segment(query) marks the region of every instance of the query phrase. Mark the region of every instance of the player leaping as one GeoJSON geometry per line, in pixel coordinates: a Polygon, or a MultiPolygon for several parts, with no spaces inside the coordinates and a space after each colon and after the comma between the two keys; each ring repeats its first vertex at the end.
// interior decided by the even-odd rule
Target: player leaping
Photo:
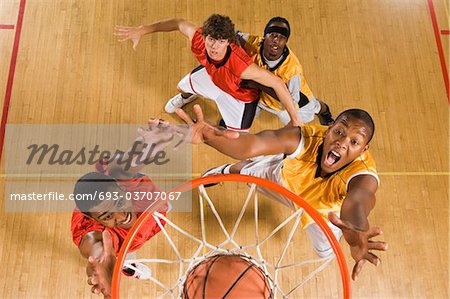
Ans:
{"type": "MultiPolygon", "coordinates": [[[[353,269],[352,279],[356,279],[366,261],[379,266],[380,260],[372,250],[387,250],[387,243],[379,241],[373,241],[372,238],[382,233],[380,228],[370,226],[367,218],[376,201],[375,195],[379,182],[374,161],[368,150],[370,141],[374,133],[374,122],[368,113],[359,109],[346,110],[338,116],[334,124],[329,127],[306,124],[302,127],[287,127],[276,130],[269,130],[254,134],[240,134],[236,132],[234,137],[217,134],[218,129],[205,122],[200,106],[195,105],[196,120],[195,121],[179,108],[176,112],[192,129],[192,143],[205,143],[231,157],[243,161],[230,165],[224,165],[210,170],[204,175],[239,173],[269,179],[283,186],[304,199],[326,219],[332,221],[328,224],[338,240],[342,235],[350,246],[352,256],[356,263],[353,269]]],[[[323,233],[308,216],[304,215],[302,224],[309,236],[318,255],[325,258],[334,252],[323,233]]],[[[296,209],[294,205],[281,201],[290,207],[296,209]]]]}
{"type": "Polygon", "coordinates": [[[245,89],[240,86],[242,79],[255,81],[264,86],[272,88],[288,112],[291,123],[296,126],[302,124],[297,112],[292,97],[283,80],[255,64],[242,48],[235,44],[236,36],[234,26],[229,17],[216,14],[212,14],[200,28],[184,19],[171,19],[161,20],[151,24],[134,27],[117,26],[115,32],[122,41],[132,40],[134,50],[143,35],[156,32],[179,31],[191,41],[191,50],[201,65],[183,78],[178,85],[179,94],[168,101],[165,107],[166,112],[173,113],[179,108],[196,99],[197,95],[214,100],[228,129],[239,131],[248,131],[254,118],[259,96],[259,91],[255,89],[245,89]]]}

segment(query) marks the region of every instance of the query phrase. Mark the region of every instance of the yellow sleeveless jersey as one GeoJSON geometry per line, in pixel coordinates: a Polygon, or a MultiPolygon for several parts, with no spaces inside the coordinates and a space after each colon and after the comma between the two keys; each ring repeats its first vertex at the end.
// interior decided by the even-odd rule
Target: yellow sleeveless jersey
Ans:
{"type": "MultiPolygon", "coordinates": [[[[286,45],[287,53],[284,60],[283,58],[278,65],[273,68],[269,68],[268,64],[265,64],[262,58],[262,45],[263,39],[262,37],[249,35],[244,48],[247,54],[251,56],[255,64],[270,71],[280,78],[286,83],[292,78],[297,75],[300,75],[301,88],[300,92],[302,93],[310,100],[312,96],[312,92],[309,87],[303,75],[303,69],[297,57],[291,52],[286,45]]],[[[279,111],[284,110],[279,101],[264,92],[261,92],[260,97],[260,102],[268,107],[279,111]]]]}
{"type": "MultiPolygon", "coordinates": [[[[372,175],[379,181],[374,160],[368,150],[351,163],[337,171],[323,178],[316,174],[319,165],[323,142],[326,134],[327,126],[304,125],[301,130],[304,143],[304,147],[296,157],[292,159],[284,159],[281,173],[282,183],[284,187],[298,195],[307,202],[321,214],[324,219],[328,221],[328,212],[332,211],[339,215],[341,207],[347,193],[347,186],[350,180],[357,175],[362,174],[367,174],[372,175]]],[[[302,226],[306,227],[314,221],[304,212],[302,219],[302,226]]]]}

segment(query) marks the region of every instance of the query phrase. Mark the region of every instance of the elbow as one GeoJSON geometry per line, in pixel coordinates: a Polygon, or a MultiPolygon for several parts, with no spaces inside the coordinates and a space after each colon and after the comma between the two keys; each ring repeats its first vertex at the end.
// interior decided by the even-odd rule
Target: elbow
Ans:
{"type": "Polygon", "coordinates": [[[181,28],[184,22],[185,24],[186,20],[182,18],[176,18],[174,19],[173,19],[176,24],[178,28],[178,30],[182,31],[181,30],[181,28]]]}
{"type": "Polygon", "coordinates": [[[234,155],[233,159],[242,160],[244,160],[258,156],[258,154],[255,150],[251,149],[247,149],[247,150],[240,151],[234,155]]]}

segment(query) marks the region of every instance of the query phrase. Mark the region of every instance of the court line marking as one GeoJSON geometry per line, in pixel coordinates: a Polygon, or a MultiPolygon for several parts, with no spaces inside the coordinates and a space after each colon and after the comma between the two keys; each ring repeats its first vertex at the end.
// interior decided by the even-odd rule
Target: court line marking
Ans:
{"type": "Polygon", "coordinates": [[[15,72],[16,65],[19,46],[20,38],[21,33],[26,0],[21,0],[20,3],[16,28],[11,59],[9,72],[6,91],[5,96],[3,107],[2,117],[0,127],[0,159],[1,161],[3,151],[5,135],[6,125],[8,117],[13,83],[15,72]]]}
{"type": "Polygon", "coordinates": [[[441,34],[444,35],[450,35],[450,30],[441,30],[441,34]]]}
{"type": "Polygon", "coordinates": [[[449,81],[449,77],[446,64],[443,48],[441,38],[439,33],[439,29],[435,12],[433,0],[427,0],[431,19],[435,37],[437,47],[442,71],[444,80],[448,103],[450,106],[450,98],[449,81]]]}
{"type": "MultiPolygon", "coordinates": [[[[73,181],[73,179],[78,179],[86,173],[81,173],[79,174],[8,174],[1,174],[0,179],[4,179],[6,181],[46,181],[50,182],[53,181],[57,182],[66,181],[73,181]]],[[[450,176],[450,172],[439,172],[413,171],[411,172],[378,172],[378,175],[383,176],[450,176]]],[[[154,181],[163,179],[167,181],[180,181],[180,180],[197,178],[201,176],[201,173],[184,174],[178,173],[172,173],[168,174],[154,174],[150,177],[154,181]]]]}
{"type": "Polygon", "coordinates": [[[0,29],[13,29],[16,27],[13,25],[0,24],[0,29]]]}

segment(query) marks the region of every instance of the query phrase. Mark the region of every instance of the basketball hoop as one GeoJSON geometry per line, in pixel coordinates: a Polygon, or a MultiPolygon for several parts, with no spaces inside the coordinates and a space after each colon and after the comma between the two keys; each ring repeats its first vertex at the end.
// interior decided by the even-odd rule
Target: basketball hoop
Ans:
{"type": "MultiPolygon", "coordinates": [[[[175,255],[175,259],[156,258],[135,260],[141,262],[152,264],[164,263],[178,265],[178,280],[169,286],[154,277],[149,279],[156,285],[161,288],[163,293],[161,297],[170,296],[174,298],[182,297],[187,279],[192,279],[192,272],[202,263],[206,263],[215,257],[226,255],[238,256],[254,266],[264,274],[262,281],[270,287],[273,298],[281,297],[286,298],[294,296],[297,290],[322,270],[336,258],[340,273],[342,286],[342,298],[351,298],[351,287],[348,269],[344,255],[338,242],[327,224],[320,214],[305,201],[280,185],[264,179],[244,175],[230,174],[204,177],[192,180],[176,188],[171,192],[187,192],[198,188],[199,198],[200,230],[198,237],[182,228],[182,224],[175,223],[171,220],[170,213],[166,216],[158,212],[158,204],[154,205],[141,215],[129,233],[122,246],[116,261],[112,283],[112,298],[119,298],[120,286],[123,266],[132,241],[148,218],[152,216],[161,228],[160,234],[164,235],[175,255]],[[303,213],[307,213],[321,229],[332,247],[334,255],[323,259],[312,259],[288,264],[284,261],[289,247],[299,225],[303,213]],[[225,227],[224,222],[203,185],[226,183],[245,183],[249,188],[248,194],[243,202],[238,216],[230,233],[225,227]],[[259,236],[259,204],[258,192],[262,189],[279,195],[294,202],[298,209],[283,221],[264,237],[259,236]],[[244,214],[254,200],[255,243],[243,244],[235,239],[244,214]],[[292,225],[280,254],[275,262],[270,262],[264,257],[261,248],[282,229],[288,225],[292,225]],[[283,289],[281,277],[286,269],[294,270],[313,263],[321,263],[315,270],[302,277],[301,281],[292,283],[288,288],[283,289]],[[209,207],[213,219],[217,221],[221,231],[225,237],[224,241],[214,244],[210,243],[206,237],[205,212],[205,204],[209,207]],[[168,231],[169,228],[187,238],[197,246],[192,256],[187,258],[183,257],[168,231]],[[161,224],[161,220],[165,222],[165,226],[161,224]],[[253,250],[255,254],[248,254],[253,250]]],[[[242,199],[233,199],[234,204],[242,199]]],[[[133,262],[127,260],[127,265],[133,262]]]]}

